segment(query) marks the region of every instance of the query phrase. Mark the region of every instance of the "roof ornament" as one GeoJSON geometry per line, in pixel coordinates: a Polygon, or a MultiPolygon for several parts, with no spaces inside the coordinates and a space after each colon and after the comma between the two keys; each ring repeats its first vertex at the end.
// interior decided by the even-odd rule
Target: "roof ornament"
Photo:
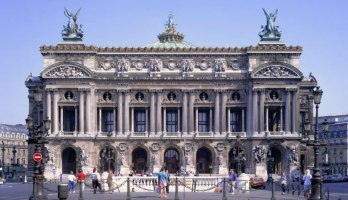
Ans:
{"type": "Polygon", "coordinates": [[[81,7],[76,13],[70,12],[70,14],[66,8],[65,9],[64,14],[69,20],[67,26],[63,25],[63,29],[61,34],[64,41],[82,41],[83,36],[82,25],[78,25],[76,21],[77,21],[77,18],[81,9],[81,7]]]}
{"type": "Polygon", "coordinates": [[[276,8],[276,11],[272,13],[273,12],[267,13],[264,8],[263,10],[266,17],[267,22],[266,26],[261,26],[262,29],[259,34],[261,41],[279,41],[281,36],[281,31],[279,30],[279,26],[275,26],[275,23],[277,15],[278,10],[276,8]]]}
{"type": "Polygon", "coordinates": [[[167,23],[165,24],[166,32],[171,33],[175,33],[176,31],[176,29],[175,28],[177,24],[175,24],[173,19],[173,15],[174,14],[170,13],[167,23]]]}

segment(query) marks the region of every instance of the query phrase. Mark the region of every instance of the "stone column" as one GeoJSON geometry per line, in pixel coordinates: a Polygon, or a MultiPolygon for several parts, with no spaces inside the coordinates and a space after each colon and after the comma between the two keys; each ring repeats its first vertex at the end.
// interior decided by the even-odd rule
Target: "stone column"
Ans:
{"type": "Polygon", "coordinates": [[[115,136],[116,132],[116,117],[117,109],[116,111],[117,107],[113,107],[113,136],[115,136]]]}
{"type": "MultiPolygon", "coordinates": [[[[181,122],[180,124],[181,118],[181,114],[180,116],[181,112],[180,114],[180,108],[177,109],[178,115],[178,125],[177,132],[180,132],[181,131],[180,126],[181,128],[181,122]]],[[[166,113],[163,114],[166,115],[166,113]]],[[[166,125],[165,123],[164,126],[166,125]]]]}
{"type": "Polygon", "coordinates": [[[118,103],[117,114],[117,133],[118,135],[122,135],[123,131],[123,116],[124,118],[123,113],[123,95],[122,91],[119,90],[118,93],[118,101],[117,105],[118,103]]]}
{"type": "Polygon", "coordinates": [[[150,90],[152,91],[148,91],[150,92],[150,135],[154,135],[155,133],[155,111],[156,113],[155,108],[155,95],[154,91],[150,90]]]}
{"type": "Polygon", "coordinates": [[[227,132],[230,133],[231,131],[230,126],[230,122],[231,118],[230,120],[231,114],[230,113],[231,111],[230,110],[232,109],[228,108],[227,111],[227,132]]]}
{"type": "Polygon", "coordinates": [[[97,127],[99,127],[99,131],[97,132],[101,133],[102,131],[102,107],[100,107],[98,108],[99,112],[99,121],[98,119],[99,124],[98,122],[99,126],[97,127]]]}
{"type": "Polygon", "coordinates": [[[124,117],[124,127],[123,125],[124,134],[127,135],[129,134],[129,119],[130,121],[129,114],[129,109],[130,95],[129,91],[126,91],[124,95],[125,95],[124,98],[124,109],[123,113],[124,117]]]}
{"type": "MultiPolygon", "coordinates": [[[[212,133],[213,131],[212,127],[214,126],[212,126],[213,124],[212,120],[213,122],[213,116],[212,118],[213,114],[213,110],[211,107],[209,110],[209,132],[212,133]]],[[[197,124],[198,122],[198,115],[197,117],[197,124]]]]}
{"type": "Polygon", "coordinates": [[[79,133],[82,134],[84,133],[84,93],[83,89],[79,89],[80,94],[79,103],[79,133]]]}
{"type": "Polygon", "coordinates": [[[264,126],[264,110],[265,94],[265,90],[263,89],[261,89],[260,94],[260,98],[259,113],[259,133],[261,133],[265,131],[264,126]]]}
{"type": "Polygon", "coordinates": [[[156,114],[156,132],[159,136],[162,132],[162,107],[161,105],[162,95],[161,91],[157,91],[157,99],[156,104],[157,102],[156,112],[157,116],[156,114]]]}
{"type": "Polygon", "coordinates": [[[297,115],[298,111],[297,102],[297,90],[295,90],[297,89],[293,90],[292,97],[292,133],[297,133],[297,115]]]}
{"type": "Polygon", "coordinates": [[[195,110],[195,119],[194,117],[195,121],[195,130],[193,131],[198,132],[199,132],[198,125],[198,107],[196,107],[195,110]]]}
{"type": "Polygon", "coordinates": [[[183,91],[182,108],[182,119],[181,117],[182,123],[182,133],[183,135],[187,135],[187,121],[188,123],[187,119],[188,115],[187,110],[187,92],[185,91],[183,91]]]}
{"type": "Polygon", "coordinates": [[[166,131],[166,107],[164,107],[163,110],[163,133],[167,132],[166,131]]]}
{"type": "Polygon", "coordinates": [[[57,134],[59,133],[59,128],[58,124],[59,126],[58,111],[59,113],[58,108],[58,100],[59,96],[57,88],[55,91],[54,89],[53,98],[53,125],[54,129],[53,127],[53,132],[57,134]]]}
{"type": "Polygon", "coordinates": [[[146,108],[145,111],[145,115],[146,119],[145,122],[146,120],[145,125],[145,131],[147,132],[150,130],[148,129],[149,119],[148,114],[149,108],[146,108]]]}
{"type": "Polygon", "coordinates": [[[247,136],[252,136],[253,134],[253,114],[253,92],[251,88],[248,91],[247,105],[247,109],[246,124],[246,128],[247,136]]]}
{"type": "Polygon", "coordinates": [[[241,118],[242,124],[242,132],[245,132],[245,111],[243,107],[242,109],[242,118],[241,116],[242,120],[241,118]]]}
{"type": "Polygon", "coordinates": [[[131,107],[131,132],[134,133],[134,125],[135,127],[134,120],[134,107],[131,107]]]}
{"type": "Polygon", "coordinates": [[[189,134],[193,134],[194,132],[194,105],[195,95],[193,90],[191,90],[189,94],[189,116],[188,118],[189,134]]]}
{"type": "MultiPolygon", "coordinates": [[[[47,94],[46,99],[46,116],[51,120],[52,120],[51,111],[51,94],[50,90],[46,90],[46,96],[47,94]]],[[[49,134],[51,133],[51,129],[52,129],[51,127],[48,131],[48,135],[49,134]]]]}
{"type": "Polygon", "coordinates": [[[215,100],[214,104],[215,102],[214,109],[214,134],[220,134],[220,125],[219,127],[220,121],[220,111],[219,113],[220,109],[220,95],[219,91],[215,91],[215,100]]]}
{"type": "Polygon", "coordinates": [[[227,99],[227,95],[226,91],[223,91],[222,96],[221,112],[221,119],[222,117],[221,126],[221,131],[223,135],[226,135],[226,109],[227,99]]]}
{"type": "Polygon", "coordinates": [[[269,117],[269,112],[268,107],[264,108],[266,109],[266,118],[265,116],[266,124],[265,122],[266,128],[266,132],[269,132],[269,121],[268,123],[269,117]]]}
{"type": "Polygon", "coordinates": [[[63,112],[64,112],[63,106],[58,107],[60,108],[60,131],[63,132],[64,132],[64,116],[63,112]]]}
{"type": "Polygon", "coordinates": [[[86,114],[85,112],[86,118],[86,134],[90,134],[91,132],[91,123],[92,125],[91,120],[91,93],[89,88],[86,92],[86,114]]]}
{"type": "Polygon", "coordinates": [[[77,106],[74,107],[75,117],[75,125],[74,134],[75,136],[78,132],[78,110],[77,106]]]}
{"type": "Polygon", "coordinates": [[[258,111],[258,92],[257,90],[253,90],[253,113],[252,117],[253,127],[252,132],[254,135],[257,131],[258,133],[258,125],[257,121],[258,111]]]}
{"type": "Polygon", "coordinates": [[[286,100],[285,115],[285,134],[288,134],[290,131],[290,114],[291,116],[290,107],[290,93],[289,89],[286,89],[286,100]]]}
{"type": "Polygon", "coordinates": [[[283,108],[284,107],[280,106],[280,132],[284,131],[283,130],[283,108]]]}

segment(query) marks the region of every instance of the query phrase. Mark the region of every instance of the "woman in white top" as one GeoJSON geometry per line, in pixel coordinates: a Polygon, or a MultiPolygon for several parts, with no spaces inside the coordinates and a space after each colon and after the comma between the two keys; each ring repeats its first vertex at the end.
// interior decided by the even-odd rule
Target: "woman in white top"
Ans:
{"type": "Polygon", "coordinates": [[[311,176],[310,171],[311,170],[307,169],[305,175],[303,176],[304,186],[304,197],[307,198],[308,198],[309,193],[310,193],[311,188],[311,184],[312,174],[311,176]]]}

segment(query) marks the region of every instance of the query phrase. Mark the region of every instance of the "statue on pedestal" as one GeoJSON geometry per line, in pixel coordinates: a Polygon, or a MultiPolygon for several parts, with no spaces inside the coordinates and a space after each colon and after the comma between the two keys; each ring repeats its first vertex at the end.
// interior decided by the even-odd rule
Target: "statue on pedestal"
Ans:
{"type": "Polygon", "coordinates": [[[279,30],[279,26],[275,26],[275,23],[277,15],[277,9],[273,14],[272,12],[268,14],[265,10],[264,8],[263,10],[267,21],[266,26],[261,26],[262,29],[259,35],[261,39],[261,41],[279,41],[281,36],[281,31],[279,30]]]}
{"type": "Polygon", "coordinates": [[[62,36],[64,41],[82,41],[83,36],[82,25],[79,26],[76,21],[77,21],[77,17],[81,9],[81,7],[75,14],[72,12],[69,13],[67,9],[65,7],[64,15],[69,18],[69,20],[67,26],[64,26],[63,24],[62,36]]]}

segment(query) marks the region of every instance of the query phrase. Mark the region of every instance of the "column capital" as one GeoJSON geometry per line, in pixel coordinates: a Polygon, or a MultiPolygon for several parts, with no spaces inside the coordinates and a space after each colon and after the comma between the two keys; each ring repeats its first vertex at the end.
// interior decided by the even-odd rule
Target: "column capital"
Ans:
{"type": "Polygon", "coordinates": [[[116,89],[117,93],[129,93],[132,91],[129,89],[117,89],[117,91],[116,89]]]}
{"type": "Polygon", "coordinates": [[[81,92],[86,92],[90,91],[90,88],[78,88],[78,91],[81,92]]]}
{"type": "Polygon", "coordinates": [[[195,89],[182,89],[181,91],[185,93],[191,93],[195,92],[195,89]]]}
{"type": "Polygon", "coordinates": [[[148,91],[151,93],[158,93],[162,92],[162,89],[149,89],[148,91]]]}
{"type": "Polygon", "coordinates": [[[298,89],[296,88],[285,88],[285,91],[290,92],[297,92],[298,89]]]}

